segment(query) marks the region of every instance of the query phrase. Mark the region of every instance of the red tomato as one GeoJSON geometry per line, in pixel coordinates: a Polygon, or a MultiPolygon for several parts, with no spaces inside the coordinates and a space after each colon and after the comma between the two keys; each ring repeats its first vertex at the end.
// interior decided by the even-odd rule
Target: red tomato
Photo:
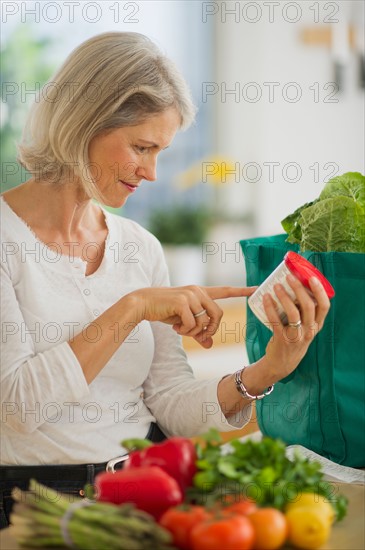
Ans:
{"type": "Polygon", "coordinates": [[[251,514],[257,510],[257,506],[254,501],[248,500],[243,500],[240,502],[238,502],[230,505],[224,508],[223,511],[225,513],[232,513],[245,516],[251,514]]]}
{"type": "Polygon", "coordinates": [[[286,518],[282,512],[274,508],[261,508],[250,514],[249,519],[254,528],[255,534],[255,541],[254,550],[277,550],[283,545],[286,540],[288,533],[288,527],[286,518]]]}
{"type": "Polygon", "coordinates": [[[255,532],[248,518],[237,515],[236,516],[226,517],[219,519],[212,519],[199,524],[192,529],[191,533],[191,550],[252,550],[254,546],[255,532]]]}
{"type": "Polygon", "coordinates": [[[162,516],[159,521],[160,525],[169,531],[173,537],[173,542],[175,546],[182,550],[190,550],[191,546],[190,537],[192,529],[200,523],[212,517],[211,515],[206,509],[201,506],[195,506],[193,505],[188,507],[173,507],[167,510],[162,516]]]}

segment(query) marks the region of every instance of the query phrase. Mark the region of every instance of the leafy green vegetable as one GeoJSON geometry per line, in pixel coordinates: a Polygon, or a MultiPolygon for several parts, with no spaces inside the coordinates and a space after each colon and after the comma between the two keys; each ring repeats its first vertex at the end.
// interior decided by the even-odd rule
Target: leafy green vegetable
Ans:
{"type": "Polygon", "coordinates": [[[335,177],[328,181],[321,193],[319,198],[298,208],[281,222],[284,229],[288,234],[287,242],[299,244],[301,252],[309,250],[319,252],[335,251],[340,252],[365,253],[365,176],[355,172],[349,172],[339,176],[335,177]]]}
{"type": "Polygon", "coordinates": [[[302,236],[301,226],[299,222],[300,216],[303,210],[311,206],[316,203],[319,199],[305,204],[294,211],[294,213],[286,217],[281,223],[284,229],[289,236],[287,240],[288,242],[300,244],[302,236]]]}
{"type": "Polygon", "coordinates": [[[365,226],[364,209],[352,199],[342,196],[336,196],[332,198],[325,199],[301,212],[301,217],[302,239],[301,246],[304,250],[325,251],[335,250],[341,252],[365,252],[365,226]],[[321,236],[321,241],[318,236],[321,236]]]}
{"type": "Polygon", "coordinates": [[[243,442],[237,439],[231,441],[228,448],[223,446],[218,431],[211,429],[205,437],[206,444],[196,444],[198,458],[197,465],[198,471],[193,480],[194,486],[188,492],[188,500],[199,503],[209,505],[217,501],[223,502],[227,495],[234,495],[242,497],[251,497],[261,506],[272,506],[282,510],[288,502],[295,501],[302,492],[314,492],[324,496],[333,505],[338,521],[345,516],[347,507],[347,499],[343,496],[334,494],[332,483],[324,481],[320,463],[308,460],[296,452],[293,459],[289,460],[285,455],[286,446],[282,441],[265,437],[259,442],[249,441],[243,442]]]}
{"type": "Polygon", "coordinates": [[[320,195],[320,200],[331,198],[337,196],[346,197],[346,196],[361,204],[364,209],[365,205],[365,176],[357,172],[349,172],[339,176],[337,176],[328,181],[320,195]]]}

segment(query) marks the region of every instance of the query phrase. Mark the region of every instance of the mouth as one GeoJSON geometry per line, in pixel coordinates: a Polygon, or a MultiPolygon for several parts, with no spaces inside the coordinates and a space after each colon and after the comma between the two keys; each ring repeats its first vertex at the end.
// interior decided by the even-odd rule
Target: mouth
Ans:
{"type": "Polygon", "coordinates": [[[128,189],[131,193],[135,192],[139,185],[140,184],[133,184],[126,182],[122,180],[118,180],[122,185],[128,189]]]}

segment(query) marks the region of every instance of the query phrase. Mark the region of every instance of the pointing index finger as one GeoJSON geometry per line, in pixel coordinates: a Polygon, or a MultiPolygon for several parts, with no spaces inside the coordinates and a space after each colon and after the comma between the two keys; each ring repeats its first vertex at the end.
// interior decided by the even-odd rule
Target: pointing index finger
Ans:
{"type": "Polygon", "coordinates": [[[235,287],[227,286],[223,287],[221,286],[219,287],[205,287],[205,289],[210,298],[214,300],[219,299],[234,297],[239,297],[250,296],[257,288],[257,286],[251,287],[235,287]]]}

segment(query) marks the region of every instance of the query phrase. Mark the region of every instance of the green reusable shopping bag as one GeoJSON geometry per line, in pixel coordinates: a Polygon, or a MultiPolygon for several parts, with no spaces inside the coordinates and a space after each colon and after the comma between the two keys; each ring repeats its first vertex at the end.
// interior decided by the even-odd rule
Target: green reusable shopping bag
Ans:
{"type": "MultiPolygon", "coordinates": [[[[336,295],[331,301],[331,307],[323,328],[311,344],[306,355],[294,372],[277,384],[271,394],[256,403],[258,423],[262,432],[268,436],[280,438],[288,444],[300,444],[337,463],[353,467],[365,467],[365,292],[365,254],[328,252],[329,253],[305,252],[303,256],[316,266],[328,279],[335,289],[336,295]]],[[[298,252],[298,247],[285,242],[287,235],[274,236],[240,241],[245,261],[248,285],[260,285],[283,260],[288,249],[298,252]]],[[[246,345],[250,364],[263,356],[272,332],[255,317],[251,310],[247,307],[246,345]]]]}

